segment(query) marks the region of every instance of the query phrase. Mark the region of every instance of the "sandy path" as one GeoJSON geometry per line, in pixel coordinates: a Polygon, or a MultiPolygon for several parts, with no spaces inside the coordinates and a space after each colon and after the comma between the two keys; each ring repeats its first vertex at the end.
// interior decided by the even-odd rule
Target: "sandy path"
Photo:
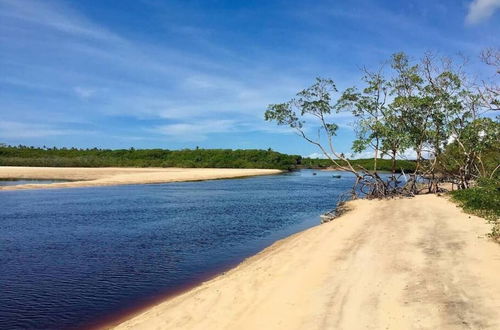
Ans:
{"type": "Polygon", "coordinates": [[[157,183],[204,180],[241,177],[250,176],[275,174],[280,173],[280,170],[267,169],[232,169],[198,168],[68,168],[46,167],[0,167],[0,178],[7,179],[11,178],[16,179],[49,179],[72,180],[72,182],[61,182],[49,184],[30,184],[10,186],[0,186],[0,190],[36,189],[55,188],[84,187],[135,184],[157,183]]]}
{"type": "Polygon", "coordinates": [[[500,246],[483,237],[491,227],[482,219],[464,214],[452,203],[441,197],[426,195],[410,199],[383,201],[351,201],[354,210],[334,221],[308,230],[281,241],[246,261],[236,268],[181,295],[166,301],[119,325],[119,329],[353,329],[500,329],[500,246]]]}

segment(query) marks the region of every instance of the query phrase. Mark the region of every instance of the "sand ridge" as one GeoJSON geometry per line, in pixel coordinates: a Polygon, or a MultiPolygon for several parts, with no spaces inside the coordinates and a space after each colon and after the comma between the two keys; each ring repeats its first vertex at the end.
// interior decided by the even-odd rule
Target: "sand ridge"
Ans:
{"type": "Polygon", "coordinates": [[[500,246],[484,237],[491,227],[483,219],[467,215],[445,198],[432,195],[422,195],[414,198],[378,201],[360,200],[349,202],[353,210],[332,222],[301,232],[276,243],[232,270],[185,293],[165,301],[118,325],[116,329],[380,329],[500,329],[500,280],[500,246]]]}
{"type": "Polygon", "coordinates": [[[142,184],[206,180],[244,177],[249,176],[278,174],[283,171],[272,169],[243,169],[221,168],[86,168],[52,167],[22,167],[0,166],[0,178],[5,179],[48,179],[71,180],[71,182],[59,182],[47,184],[29,184],[9,186],[0,186],[0,190],[40,189],[55,188],[65,188],[119,185],[134,184],[142,184]]]}

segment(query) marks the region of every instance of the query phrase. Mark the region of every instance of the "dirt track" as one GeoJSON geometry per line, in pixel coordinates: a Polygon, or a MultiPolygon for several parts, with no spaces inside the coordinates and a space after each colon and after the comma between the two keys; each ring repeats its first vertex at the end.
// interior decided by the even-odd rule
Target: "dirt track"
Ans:
{"type": "Polygon", "coordinates": [[[228,272],[185,293],[151,308],[120,325],[121,329],[381,329],[500,329],[500,246],[484,237],[491,227],[482,219],[467,215],[443,197],[425,195],[410,199],[383,201],[356,201],[350,203],[354,210],[334,221],[297,234],[277,243],[228,272]]]}

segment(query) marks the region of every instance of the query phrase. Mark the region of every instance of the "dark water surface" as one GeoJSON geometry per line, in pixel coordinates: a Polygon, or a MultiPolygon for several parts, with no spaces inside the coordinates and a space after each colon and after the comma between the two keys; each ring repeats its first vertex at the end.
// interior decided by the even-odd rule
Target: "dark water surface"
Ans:
{"type": "Polygon", "coordinates": [[[281,238],[319,223],[319,214],[334,208],[336,197],[350,188],[353,181],[346,173],[340,179],[332,178],[332,172],[318,172],[314,177],[311,170],[287,174],[240,179],[146,185],[44,190],[0,191],[0,329],[62,329],[85,328],[129,310],[141,306],[181,288],[204,279],[239,262],[281,238]]]}

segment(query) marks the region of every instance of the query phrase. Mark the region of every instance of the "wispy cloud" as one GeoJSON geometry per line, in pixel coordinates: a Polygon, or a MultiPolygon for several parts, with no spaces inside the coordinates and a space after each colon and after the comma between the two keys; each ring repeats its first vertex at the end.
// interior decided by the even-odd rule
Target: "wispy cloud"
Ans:
{"type": "MultiPolygon", "coordinates": [[[[268,104],[288,97],[304,85],[302,80],[285,72],[271,79],[273,71],[255,60],[250,61],[242,56],[238,58],[219,45],[211,45],[211,57],[198,52],[187,51],[166,45],[146,43],[140,40],[130,40],[119,35],[83,16],[70,7],[59,2],[51,2],[0,0],[1,15],[6,18],[6,29],[0,30],[0,38],[7,40],[3,60],[10,81],[15,81],[17,86],[43,86],[61,94],[66,92],[70,84],[72,94],[87,101],[88,107],[85,111],[88,116],[126,116],[142,119],[175,120],[197,118],[203,120],[215,120],[228,115],[236,116],[243,114],[248,121],[262,121],[262,113],[268,104]],[[17,54],[22,49],[24,54],[40,54],[38,57],[6,57],[10,54],[17,54]],[[31,31],[28,35],[18,38],[19,31],[31,31]],[[62,34],[55,38],[54,31],[62,34]]],[[[67,108],[74,108],[74,99],[57,98],[59,103],[68,102],[67,108]]],[[[188,29],[197,43],[197,28],[188,29]]],[[[203,40],[204,49],[209,47],[210,40],[203,40]]],[[[181,29],[181,34],[185,37],[185,29],[181,29]]],[[[240,126],[245,129],[251,124],[240,126]]]]}
{"type": "Polygon", "coordinates": [[[500,0],[474,0],[470,3],[468,12],[466,18],[466,23],[471,24],[476,24],[488,19],[490,17],[500,8],[500,0]]]}
{"type": "MultiPolygon", "coordinates": [[[[336,26],[335,22],[343,24],[347,27],[341,29],[346,38],[335,38],[326,44],[324,40],[333,34],[337,36],[332,30],[322,30],[308,37],[309,41],[334,52],[340,49],[342,53],[347,52],[350,56],[343,59],[347,61],[361,57],[363,62],[358,62],[357,65],[364,65],[374,58],[388,58],[393,52],[404,51],[412,55],[420,56],[424,51],[442,51],[449,55],[460,53],[476,58],[479,49],[489,47],[498,39],[493,36],[498,28],[493,27],[485,31],[475,30],[476,35],[471,38],[471,29],[465,29],[463,22],[465,18],[463,3],[455,1],[435,1],[429,0],[415,1],[407,1],[396,3],[365,0],[354,0],[349,3],[349,9],[341,2],[325,2],[319,1],[312,5],[308,5],[308,10],[302,10],[299,15],[311,24],[329,26],[336,26]]],[[[484,21],[498,9],[499,0],[467,0],[465,4],[470,4],[466,22],[470,16],[484,21]]],[[[492,19],[490,24],[495,25],[492,19]]]]}
{"type": "Polygon", "coordinates": [[[178,123],[158,126],[153,129],[154,132],[183,141],[201,141],[206,139],[208,133],[225,133],[237,130],[236,129],[236,122],[233,120],[206,120],[204,121],[198,121],[190,123],[178,123]]]}
{"type": "Polygon", "coordinates": [[[8,139],[17,138],[40,138],[52,136],[59,136],[77,134],[85,134],[90,132],[84,132],[80,130],[72,130],[58,127],[51,125],[28,123],[9,121],[5,121],[1,120],[0,123],[0,138],[8,139]]]}
{"type": "MultiPolygon", "coordinates": [[[[238,3],[228,6],[223,2],[213,6],[202,2],[169,1],[165,2],[124,0],[120,7],[105,1],[77,2],[57,0],[0,0],[0,112],[5,122],[15,123],[2,134],[22,143],[40,143],[36,136],[60,136],[81,128],[98,131],[92,139],[75,136],[60,141],[69,145],[73,142],[121,145],[130,132],[139,136],[137,146],[156,147],[166,140],[169,147],[190,147],[192,141],[204,141],[209,145],[237,147],[241,141],[250,141],[249,146],[296,152],[288,137],[290,129],[263,122],[263,114],[268,104],[282,102],[294,96],[297,91],[311,84],[316,76],[332,77],[342,89],[358,82],[359,65],[377,64],[394,51],[430,49],[434,46],[477,51],[481,38],[474,37],[475,29],[463,28],[463,12],[445,3],[436,15],[436,3],[429,0],[425,4],[407,3],[396,6],[371,0],[355,0],[347,5],[342,2],[318,1],[315,6],[298,1],[261,3],[249,6],[238,3]],[[447,15],[444,29],[442,15],[451,12],[458,26],[449,27],[447,15]],[[426,9],[441,25],[422,14],[426,9]],[[18,125],[22,122],[35,124],[24,127],[18,125]],[[239,142],[225,137],[238,137],[239,142]]],[[[352,118],[344,112],[333,119],[353,136],[349,123],[352,118]]],[[[312,147],[297,151],[305,154],[312,151],[312,147]]],[[[350,146],[350,141],[342,141],[346,151],[350,146]]]]}
{"type": "Polygon", "coordinates": [[[25,22],[25,23],[34,25],[35,28],[45,27],[67,34],[90,38],[111,41],[117,41],[121,39],[118,36],[87,20],[76,11],[59,3],[53,6],[49,1],[17,0],[0,0],[0,15],[5,19],[13,19],[25,22]]]}
{"type": "Polygon", "coordinates": [[[273,124],[264,123],[260,121],[256,122],[242,118],[237,120],[233,119],[211,119],[191,121],[182,121],[170,124],[156,126],[149,130],[154,133],[162,135],[174,140],[190,142],[206,140],[210,134],[219,133],[257,132],[262,133],[287,134],[294,134],[293,130],[287,127],[277,127],[273,124]]]}

